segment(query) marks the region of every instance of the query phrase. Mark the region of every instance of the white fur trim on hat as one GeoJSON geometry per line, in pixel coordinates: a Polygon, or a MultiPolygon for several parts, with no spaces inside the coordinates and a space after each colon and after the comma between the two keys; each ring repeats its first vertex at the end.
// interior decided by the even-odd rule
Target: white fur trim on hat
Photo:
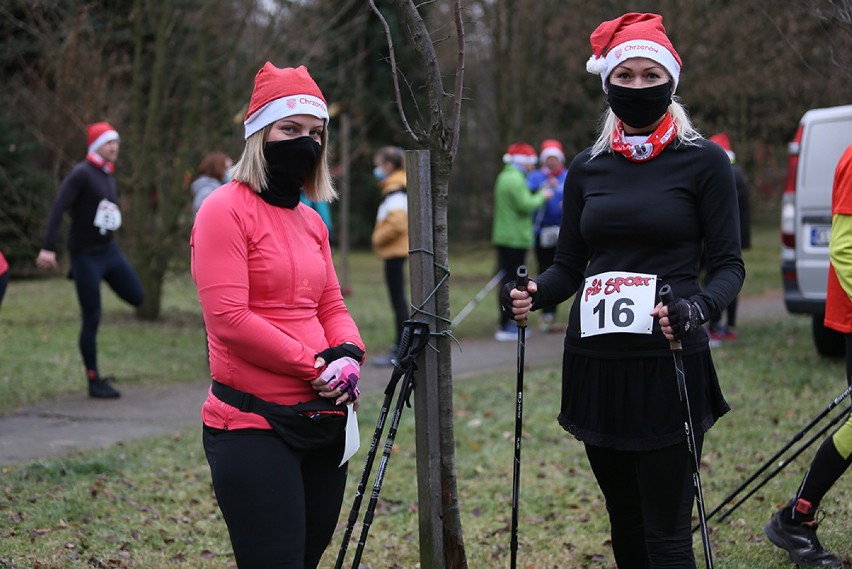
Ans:
{"type": "Polygon", "coordinates": [[[547,158],[551,157],[555,157],[559,159],[559,161],[564,163],[565,157],[563,153],[558,148],[552,147],[548,147],[541,151],[539,159],[542,163],[546,161],[547,158]]]}
{"type": "Polygon", "coordinates": [[[329,117],[326,103],[317,97],[310,95],[292,95],[270,101],[244,121],[246,139],[266,126],[286,117],[297,115],[310,115],[327,121],[329,117]]]}
{"type": "Polygon", "coordinates": [[[509,153],[503,155],[503,161],[508,164],[511,163],[529,165],[534,165],[537,163],[537,159],[535,155],[517,154],[507,154],[509,153]]]}
{"type": "Polygon", "coordinates": [[[106,130],[101,134],[88,146],[87,153],[95,153],[100,147],[108,142],[115,140],[116,141],[120,141],[120,137],[116,130],[106,130]]]}
{"type": "Polygon", "coordinates": [[[586,64],[586,68],[588,72],[594,74],[602,75],[607,71],[606,61],[604,58],[593,55],[588,59],[586,64]]]}
{"type": "Polygon", "coordinates": [[[611,48],[603,59],[605,67],[596,62],[594,63],[595,69],[591,70],[593,56],[587,63],[587,71],[600,74],[604,91],[606,91],[606,83],[609,76],[616,67],[627,59],[641,57],[650,59],[663,66],[671,76],[673,81],[673,93],[676,89],[679,81],[680,67],[676,58],[666,47],[654,41],[635,39],[623,43],[611,48]]]}

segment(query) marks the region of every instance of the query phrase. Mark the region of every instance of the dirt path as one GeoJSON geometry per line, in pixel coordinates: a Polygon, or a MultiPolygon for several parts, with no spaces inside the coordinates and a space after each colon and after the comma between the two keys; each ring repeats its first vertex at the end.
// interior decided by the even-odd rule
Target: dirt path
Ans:
{"type": "MultiPolygon", "coordinates": [[[[0,419],[0,465],[19,463],[43,457],[59,456],[73,451],[107,446],[118,442],[155,435],[175,432],[200,425],[200,407],[206,395],[209,379],[159,387],[121,387],[123,394],[121,399],[106,401],[88,399],[83,392],[23,409],[0,419]]],[[[469,339],[454,347],[452,355],[454,379],[490,372],[505,377],[507,381],[514,381],[517,354],[514,343],[496,341],[492,339],[469,339]]],[[[526,369],[558,365],[561,358],[562,335],[535,333],[526,346],[526,369]]],[[[786,315],[781,294],[740,299],[739,318],[743,321],[758,320],[786,315]]],[[[368,364],[362,370],[361,385],[365,394],[382,390],[390,376],[390,369],[374,367],[368,364]]]]}

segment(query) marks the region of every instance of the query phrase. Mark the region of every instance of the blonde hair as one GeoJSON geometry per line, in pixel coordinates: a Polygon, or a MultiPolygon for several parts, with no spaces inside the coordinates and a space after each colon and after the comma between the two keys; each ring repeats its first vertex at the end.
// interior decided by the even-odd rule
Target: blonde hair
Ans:
{"type": "MultiPolygon", "coordinates": [[[[673,120],[677,127],[676,139],[680,142],[686,144],[693,144],[702,137],[701,133],[694,127],[685,108],[676,96],[672,96],[672,101],[667,110],[672,116],[673,120]]],[[[590,159],[611,150],[611,146],[617,126],[618,118],[611,109],[607,108],[600,120],[599,133],[597,138],[591,149],[590,159]]]]}
{"type": "MultiPolygon", "coordinates": [[[[268,188],[268,176],[267,165],[263,152],[265,144],[272,126],[271,124],[249,136],[246,143],[240,159],[234,165],[231,173],[232,179],[247,184],[253,191],[260,193],[268,188]]],[[[337,198],[337,192],[334,187],[328,161],[328,126],[327,121],[321,139],[321,152],[319,161],[313,171],[308,174],[305,181],[304,189],[306,197],[312,201],[330,202],[337,198]]]]}

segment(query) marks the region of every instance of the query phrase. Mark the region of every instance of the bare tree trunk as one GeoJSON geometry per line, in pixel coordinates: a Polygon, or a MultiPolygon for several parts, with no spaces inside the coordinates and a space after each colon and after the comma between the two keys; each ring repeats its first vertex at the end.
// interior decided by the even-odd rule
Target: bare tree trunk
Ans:
{"type": "MultiPolygon", "coordinates": [[[[451,338],[443,333],[450,329],[450,309],[449,286],[442,286],[437,289],[435,298],[437,319],[438,377],[438,396],[441,457],[442,504],[444,524],[444,563],[447,568],[467,568],[458,496],[453,421],[453,385],[452,381],[451,338]]],[[[447,152],[431,152],[433,219],[433,238],[436,284],[448,277],[447,269],[449,265],[448,248],[448,182],[452,167],[452,156],[447,152]]]]}
{"type": "MultiPolygon", "coordinates": [[[[415,131],[407,119],[402,101],[391,33],[382,14],[371,0],[371,7],[384,24],[389,46],[397,104],[404,128],[420,146],[430,149],[430,158],[434,267],[435,280],[436,340],[438,351],[437,378],[427,378],[426,381],[436,381],[438,386],[438,423],[439,427],[441,508],[443,528],[443,564],[436,563],[433,552],[421,551],[421,563],[425,569],[435,566],[456,569],[465,569],[467,565],[459,507],[453,426],[452,370],[450,338],[443,333],[449,332],[450,312],[448,277],[448,186],[454,158],[457,152],[460,124],[461,98],[464,70],[464,35],[460,0],[453,0],[452,11],[455,19],[457,48],[454,91],[450,103],[449,119],[445,118],[444,105],[448,99],[443,83],[436,51],[428,29],[413,0],[395,0],[394,5],[400,17],[406,37],[417,53],[426,71],[426,91],[428,98],[428,125],[425,130],[415,131]]],[[[418,479],[422,481],[421,470],[429,466],[418,463],[418,479]]],[[[421,519],[421,525],[431,523],[421,519]]]]}

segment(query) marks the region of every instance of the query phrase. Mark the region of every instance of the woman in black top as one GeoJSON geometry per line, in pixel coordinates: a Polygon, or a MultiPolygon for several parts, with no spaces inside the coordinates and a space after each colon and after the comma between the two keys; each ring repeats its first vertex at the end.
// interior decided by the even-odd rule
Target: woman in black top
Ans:
{"type": "Polygon", "coordinates": [[[98,370],[97,335],[102,315],[100,285],[101,281],[106,282],[119,298],[133,306],[140,306],[144,299],[144,291],[135,270],[115,243],[114,234],[121,226],[122,220],[114,171],[119,151],[120,137],[114,127],[106,122],[96,122],[87,127],[87,158],[75,166],[63,180],[51,207],[42,246],[35,263],[42,269],[54,269],[58,267],[56,256],[58,233],[66,211],[71,218],[66,247],[70,253],[71,277],[74,281],[82,320],[78,343],[86,373],[89,397],[105,399],[117,398],[121,394],[98,370]]]}
{"type": "Polygon", "coordinates": [[[619,568],[695,567],[692,545],[691,518],[694,493],[690,461],[669,340],[680,339],[699,456],[703,435],[728,408],[716,376],[703,323],[728,305],[740,290],[744,277],[737,220],[736,192],[730,162],[722,149],[701,137],[674,95],[682,62],[666,36],[660,15],[630,13],[602,24],[590,37],[594,54],[587,64],[588,71],[600,74],[609,103],[597,142],[573,159],[565,185],[562,223],[553,265],[524,291],[508,290],[515,319],[523,318],[532,310],[562,302],[575,294],[565,341],[560,425],[582,442],[605,499],[610,519],[614,555],[619,568]],[[658,291],[663,284],[671,285],[676,299],[666,306],[657,303],[658,291]],[[703,290],[699,286],[699,264],[705,248],[710,278],[703,290]]]}

